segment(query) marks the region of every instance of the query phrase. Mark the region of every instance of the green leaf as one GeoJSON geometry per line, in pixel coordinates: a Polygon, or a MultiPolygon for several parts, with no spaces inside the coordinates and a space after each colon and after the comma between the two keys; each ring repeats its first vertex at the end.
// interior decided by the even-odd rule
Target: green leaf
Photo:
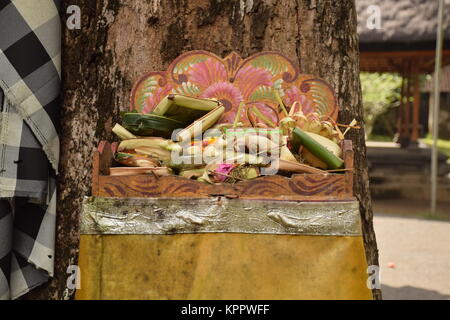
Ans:
{"type": "Polygon", "coordinates": [[[130,112],[125,114],[122,119],[122,126],[131,132],[137,135],[146,136],[156,136],[169,138],[174,130],[184,127],[182,123],[178,121],[166,117],[153,114],[143,114],[130,112]]]}

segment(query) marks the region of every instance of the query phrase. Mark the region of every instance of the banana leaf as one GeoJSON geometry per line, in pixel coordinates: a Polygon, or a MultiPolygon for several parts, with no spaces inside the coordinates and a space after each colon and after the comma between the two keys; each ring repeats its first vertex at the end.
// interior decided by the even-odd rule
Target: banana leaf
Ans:
{"type": "Polygon", "coordinates": [[[176,120],[172,119],[166,117],[153,114],[129,113],[125,113],[122,119],[122,126],[134,134],[142,136],[157,136],[161,137],[170,138],[172,133],[176,129],[183,128],[185,127],[183,123],[176,120]]]}
{"type": "Polygon", "coordinates": [[[162,99],[152,113],[158,115],[162,116],[181,122],[184,128],[185,127],[191,124],[196,120],[202,117],[222,104],[220,102],[212,99],[207,99],[195,98],[177,94],[171,94],[162,99]]]}
{"type": "Polygon", "coordinates": [[[344,161],[328,150],[326,146],[317,141],[309,134],[298,128],[295,128],[292,132],[292,144],[296,151],[301,144],[315,156],[322,161],[327,165],[329,169],[338,169],[342,167],[344,163],[344,161]]]}
{"type": "Polygon", "coordinates": [[[203,132],[209,128],[216,123],[223,113],[224,113],[225,109],[223,106],[221,106],[214,109],[206,114],[200,118],[195,120],[192,124],[188,125],[184,130],[180,131],[176,137],[177,141],[186,141],[192,139],[197,132],[203,132]]]}

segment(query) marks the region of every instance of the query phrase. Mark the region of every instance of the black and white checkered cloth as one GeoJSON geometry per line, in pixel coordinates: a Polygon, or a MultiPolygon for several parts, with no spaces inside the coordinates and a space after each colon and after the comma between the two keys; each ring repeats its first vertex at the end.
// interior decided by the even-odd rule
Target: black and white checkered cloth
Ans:
{"type": "Polygon", "coordinates": [[[56,207],[56,176],[59,158],[59,139],[57,131],[59,114],[60,62],[61,49],[60,42],[61,27],[59,14],[60,0],[0,0],[0,299],[15,299],[45,282],[53,275],[56,207]]]}

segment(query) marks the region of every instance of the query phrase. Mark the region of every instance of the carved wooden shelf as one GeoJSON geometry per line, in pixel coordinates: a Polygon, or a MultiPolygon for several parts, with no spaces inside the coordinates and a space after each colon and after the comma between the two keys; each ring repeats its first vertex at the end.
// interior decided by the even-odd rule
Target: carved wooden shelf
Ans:
{"type": "MultiPolygon", "coordinates": [[[[93,196],[126,198],[131,197],[149,197],[204,198],[215,196],[222,196],[230,198],[273,200],[308,201],[322,201],[353,200],[353,172],[349,170],[344,173],[314,174],[295,174],[290,178],[278,175],[260,177],[252,180],[238,182],[234,184],[225,183],[212,185],[178,176],[167,176],[159,177],[147,175],[109,176],[109,170],[113,161],[113,157],[117,144],[102,141],[98,149],[94,152],[93,161],[93,171],[92,192],[93,196]]],[[[345,140],[343,145],[345,168],[353,168],[353,152],[350,140],[345,140]]]]}

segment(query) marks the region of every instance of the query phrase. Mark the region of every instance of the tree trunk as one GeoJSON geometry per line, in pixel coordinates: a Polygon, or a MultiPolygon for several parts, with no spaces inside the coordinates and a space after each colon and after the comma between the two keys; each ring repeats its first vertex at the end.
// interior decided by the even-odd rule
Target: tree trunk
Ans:
{"type": "MultiPolygon", "coordinates": [[[[111,127],[119,118],[119,111],[129,108],[129,98],[132,85],[142,74],[154,70],[165,70],[171,61],[183,52],[195,49],[209,50],[222,57],[235,50],[244,58],[261,50],[278,50],[300,64],[302,72],[321,76],[334,87],[340,106],[340,122],[347,123],[356,118],[359,123],[363,122],[359,70],[359,59],[356,14],[354,1],[286,0],[194,0],[71,0],[63,2],[67,5],[78,5],[81,9],[82,24],[80,30],[63,30],[62,149],[59,183],[58,219],[55,278],[42,287],[29,294],[27,298],[68,298],[73,293],[66,290],[67,268],[69,264],[76,264],[78,243],[78,220],[82,198],[90,193],[91,153],[101,139],[112,139],[111,127]]],[[[355,148],[355,193],[360,203],[367,260],[369,265],[378,265],[377,247],[372,222],[372,213],[367,170],[364,130],[360,129],[349,134],[355,148]]],[[[382,298],[377,289],[374,293],[375,298],[382,298]]]]}

